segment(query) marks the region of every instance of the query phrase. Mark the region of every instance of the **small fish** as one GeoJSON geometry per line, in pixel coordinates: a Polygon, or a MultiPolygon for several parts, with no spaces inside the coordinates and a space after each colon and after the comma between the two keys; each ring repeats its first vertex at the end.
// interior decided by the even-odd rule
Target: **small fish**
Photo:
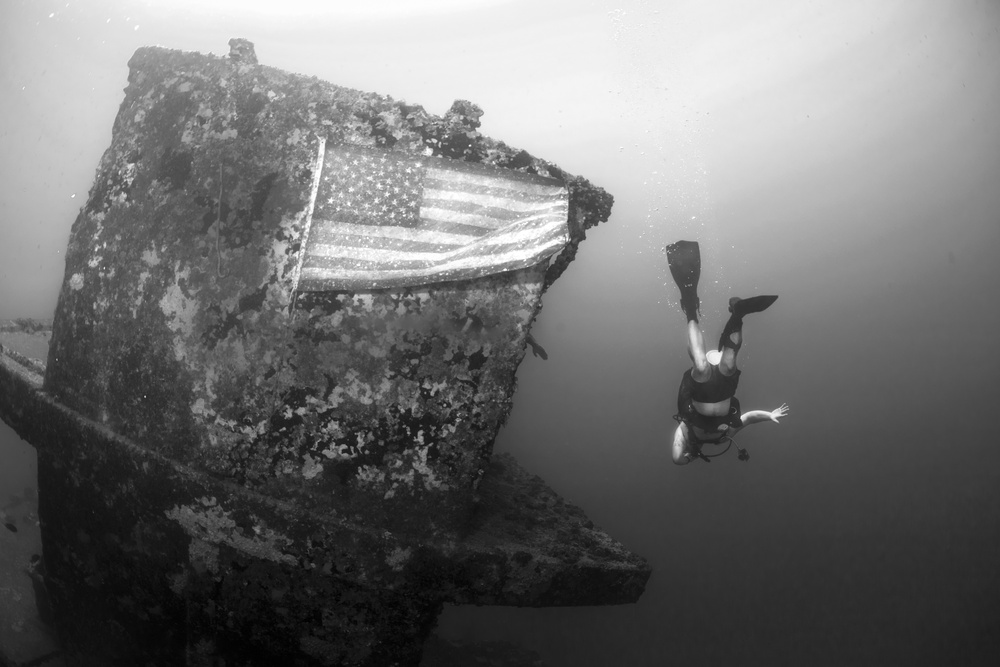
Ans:
{"type": "Polygon", "coordinates": [[[548,355],[542,346],[538,344],[530,333],[526,337],[526,341],[531,347],[534,355],[540,357],[544,360],[548,360],[548,355]]]}
{"type": "Polygon", "coordinates": [[[11,522],[5,522],[4,525],[7,529],[14,533],[18,532],[16,525],[11,522]]]}

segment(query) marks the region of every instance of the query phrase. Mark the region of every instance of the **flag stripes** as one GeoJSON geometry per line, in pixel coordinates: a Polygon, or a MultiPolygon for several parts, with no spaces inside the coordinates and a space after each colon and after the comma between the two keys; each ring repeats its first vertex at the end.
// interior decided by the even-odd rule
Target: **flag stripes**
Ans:
{"type": "Polygon", "coordinates": [[[442,158],[432,158],[352,146],[338,146],[326,150],[317,161],[323,165],[307,231],[304,254],[297,277],[299,291],[375,289],[468,279],[531,266],[558,252],[568,242],[568,192],[559,180],[442,158]]]}

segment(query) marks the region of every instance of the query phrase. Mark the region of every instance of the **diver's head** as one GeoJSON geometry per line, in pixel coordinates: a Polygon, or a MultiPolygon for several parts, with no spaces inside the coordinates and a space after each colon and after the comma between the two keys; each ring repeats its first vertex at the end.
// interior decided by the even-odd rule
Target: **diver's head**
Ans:
{"type": "Polygon", "coordinates": [[[717,365],[721,362],[722,356],[722,352],[719,350],[713,350],[706,352],[706,358],[708,362],[712,365],[717,365]]]}

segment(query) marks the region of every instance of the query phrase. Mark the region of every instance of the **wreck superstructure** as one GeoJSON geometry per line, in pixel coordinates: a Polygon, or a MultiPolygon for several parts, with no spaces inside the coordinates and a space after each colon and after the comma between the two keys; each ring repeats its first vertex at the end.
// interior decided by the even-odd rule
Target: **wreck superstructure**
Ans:
{"type": "Polygon", "coordinates": [[[479,133],[479,107],[460,100],[441,118],[404,103],[259,65],[248,41],[233,40],[228,58],[143,47],[131,58],[128,88],[88,201],[73,226],[47,365],[0,354],[0,416],[37,448],[44,557],[55,619],[67,651],[81,664],[207,664],[223,658],[227,664],[414,665],[443,602],[525,605],[610,604],[636,601],[650,573],[647,566],[508,457],[492,457],[493,440],[510,411],[517,370],[544,291],[571,261],[586,230],[609,217],[612,198],[588,181],[479,133]],[[334,145],[456,161],[560,182],[566,193],[566,243],[556,256],[527,266],[467,279],[388,288],[298,290],[322,155],[334,145]]]}

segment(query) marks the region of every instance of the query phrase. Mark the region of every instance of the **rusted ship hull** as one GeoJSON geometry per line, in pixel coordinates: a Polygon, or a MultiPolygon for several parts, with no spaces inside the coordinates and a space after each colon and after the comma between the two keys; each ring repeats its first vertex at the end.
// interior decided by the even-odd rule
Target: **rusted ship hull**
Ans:
{"type": "Polygon", "coordinates": [[[443,603],[526,605],[612,604],[636,601],[650,573],[647,566],[508,457],[492,457],[493,440],[511,408],[516,372],[545,288],[566,268],[587,228],[607,219],[612,198],[589,182],[477,133],[479,108],[460,101],[441,119],[404,103],[260,66],[247,42],[234,40],[229,58],[143,48],[131,59],[130,83],[90,197],[73,227],[47,366],[0,354],[0,416],[39,451],[39,492],[48,593],[66,653],[78,664],[262,664],[413,665],[443,603]],[[396,155],[428,155],[560,182],[567,192],[566,244],[555,258],[473,279],[381,289],[302,291],[298,283],[324,145],[359,146],[396,155]]]}

